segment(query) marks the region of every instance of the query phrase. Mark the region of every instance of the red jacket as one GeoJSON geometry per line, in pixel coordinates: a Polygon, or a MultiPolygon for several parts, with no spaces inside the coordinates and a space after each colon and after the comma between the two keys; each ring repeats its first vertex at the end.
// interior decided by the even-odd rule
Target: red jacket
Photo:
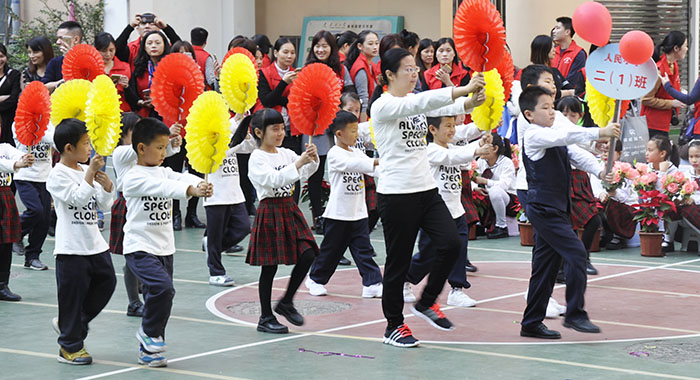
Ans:
{"type": "MultiPolygon", "coordinates": [[[[131,75],[131,71],[128,63],[120,61],[118,58],[114,57],[114,64],[112,68],[109,73],[110,76],[116,74],[123,75],[130,79],[131,75]]],[[[125,99],[124,91],[125,91],[123,86],[117,83],[116,87],[120,97],[120,109],[124,112],[130,112],[131,109],[125,99]]]]}
{"type": "Polygon", "coordinates": [[[375,66],[370,62],[369,62],[364,54],[360,54],[353,64],[350,71],[350,76],[354,83],[356,83],[356,77],[357,73],[361,70],[365,70],[368,80],[368,92],[370,99],[376,85],[375,81],[376,79],[375,66]]]}
{"type": "Polygon", "coordinates": [[[138,39],[128,43],[128,47],[130,52],[129,59],[128,63],[129,63],[131,71],[133,72],[134,70],[134,61],[138,53],[141,41],[141,37],[138,38],[138,39]]]}
{"type": "MultiPolygon", "coordinates": [[[[276,65],[270,63],[270,65],[260,70],[265,79],[268,83],[271,91],[273,91],[279,84],[282,80],[277,70],[276,65]]],[[[294,125],[290,119],[290,130],[292,135],[295,136],[302,134],[294,125]]],[[[285,89],[281,95],[288,98],[291,88],[293,84],[289,84],[285,89]]],[[[254,112],[260,109],[264,108],[259,99],[253,109],[254,112]]],[[[282,113],[283,106],[277,105],[272,108],[282,113]]],[[[288,68],[293,71],[294,70],[293,66],[288,68]]]]}
{"type": "MultiPolygon", "coordinates": [[[[645,115],[647,119],[647,125],[649,129],[658,130],[668,132],[670,128],[670,123],[673,113],[673,108],[664,109],[642,104],[641,115],[645,115]]],[[[675,63],[675,67],[672,73],[665,54],[656,64],[661,75],[667,74],[673,88],[680,91],[680,69],[678,61],[675,63]]],[[[651,98],[670,100],[674,99],[665,91],[662,85],[651,98]]],[[[657,85],[661,82],[658,80],[657,85]]]]}
{"type": "Polygon", "coordinates": [[[568,77],[570,69],[576,57],[583,49],[579,46],[572,40],[570,45],[567,49],[562,51],[560,48],[554,50],[556,54],[551,66],[556,68],[560,71],[564,78],[568,77]]]}
{"type": "Polygon", "coordinates": [[[268,55],[263,55],[262,64],[262,68],[265,68],[271,65],[272,63],[268,55]]]}
{"type": "Polygon", "coordinates": [[[192,45],[195,53],[195,59],[200,68],[200,72],[201,71],[205,79],[205,90],[209,90],[212,88],[208,84],[206,80],[206,62],[210,55],[203,47],[192,45]]]}
{"type": "MultiPolygon", "coordinates": [[[[436,76],[436,72],[440,69],[441,65],[438,64],[425,71],[424,77],[429,89],[438,89],[444,87],[444,83],[439,80],[436,76]]],[[[469,73],[460,63],[454,64],[453,62],[452,67],[452,71],[450,75],[450,79],[455,86],[459,86],[461,82],[469,73]]]]}

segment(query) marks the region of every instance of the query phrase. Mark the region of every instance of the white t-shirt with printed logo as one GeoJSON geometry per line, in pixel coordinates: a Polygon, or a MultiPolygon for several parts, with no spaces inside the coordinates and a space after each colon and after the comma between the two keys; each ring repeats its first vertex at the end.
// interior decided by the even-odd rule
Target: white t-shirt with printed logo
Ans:
{"type": "Polygon", "coordinates": [[[430,170],[435,183],[437,184],[438,191],[445,203],[453,219],[461,217],[465,212],[461,202],[462,181],[461,172],[461,166],[470,162],[474,159],[474,153],[480,141],[477,141],[464,146],[459,147],[450,145],[446,148],[434,143],[429,144],[427,150],[428,159],[430,164],[430,170]]]}
{"type": "MultiPolygon", "coordinates": [[[[46,182],[52,167],[52,156],[53,138],[55,127],[49,122],[46,132],[39,143],[30,149],[35,158],[33,165],[17,172],[14,177],[14,180],[20,180],[36,182],[46,182]]],[[[15,129],[14,122],[12,127],[15,144],[18,150],[24,154],[29,152],[29,148],[18,141],[15,129]]]]}
{"type": "MultiPolygon", "coordinates": [[[[158,256],[168,256],[175,252],[174,236],[172,224],[172,198],[186,200],[188,186],[197,186],[203,179],[187,173],[176,173],[171,168],[156,166],[152,167],[137,165],[131,168],[124,176],[122,180],[122,189],[126,202],[127,209],[123,248],[124,255],[139,251],[143,251],[158,256]]],[[[213,188],[215,194],[217,189],[213,188]]]]}
{"type": "Polygon", "coordinates": [[[377,186],[377,192],[383,194],[403,194],[427,191],[436,187],[435,182],[432,178],[427,157],[427,144],[425,139],[428,129],[426,113],[430,116],[441,116],[465,114],[465,98],[452,99],[452,87],[426,91],[416,94],[410,93],[403,97],[396,97],[387,92],[373,103],[371,109],[371,117],[380,163],[380,179],[377,186]]]}
{"type": "Polygon", "coordinates": [[[365,187],[364,174],[372,175],[374,171],[374,160],[358,149],[353,147],[348,151],[336,145],[330,149],[327,156],[328,172],[331,190],[328,202],[323,217],[336,220],[354,221],[367,218],[368,214],[365,199],[365,187]]]}
{"type": "MultiPolygon", "coordinates": [[[[11,145],[6,143],[0,143],[0,187],[6,186],[10,186],[12,182],[12,173],[16,173],[14,168],[14,164],[21,159],[24,154],[11,145]]],[[[18,172],[24,169],[19,169],[18,172]]]]}
{"type": "Polygon", "coordinates": [[[113,200],[113,193],[106,192],[98,182],[93,180],[92,186],[84,180],[88,166],[79,164],[81,170],[73,169],[59,162],[51,171],[46,182],[47,191],[52,195],[57,216],[56,234],[54,255],[92,255],[107,251],[109,247],[99,230],[97,222],[97,209],[109,209],[113,200]]]}
{"type": "MultiPolygon", "coordinates": [[[[209,182],[213,184],[214,188],[222,190],[217,192],[215,191],[213,197],[204,198],[203,202],[204,206],[239,204],[245,202],[245,198],[240,185],[240,178],[237,154],[243,154],[253,152],[257,146],[257,144],[250,134],[248,137],[241,143],[227,150],[226,155],[220,167],[213,173],[208,176],[209,182]]],[[[234,130],[237,123],[232,121],[232,127],[234,130]]]]}
{"type": "Polygon", "coordinates": [[[259,149],[254,150],[249,159],[249,179],[255,188],[259,201],[268,198],[278,198],[292,196],[295,182],[299,180],[303,183],[317,170],[319,165],[318,161],[314,161],[301,167],[298,171],[294,163],[300,158],[294,151],[285,148],[277,147],[277,153],[269,153],[259,149]]]}

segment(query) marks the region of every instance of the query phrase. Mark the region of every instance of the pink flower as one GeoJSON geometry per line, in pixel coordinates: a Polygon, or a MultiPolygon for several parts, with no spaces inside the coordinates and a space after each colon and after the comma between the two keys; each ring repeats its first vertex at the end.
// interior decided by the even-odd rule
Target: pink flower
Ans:
{"type": "Polygon", "coordinates": [[[633,169],[631,169],[627,175],[628,178],[633,180],[639,178],[640,174],[637,170],[633,169]]]}
{"type": "Polygon", "coordinates": [[[677,194],[679,190],[679,186],[677,183],[673,182],[666,186],[666,190],[670,193],[673,194],[677,194]]]}
{"type": "Polygon", "coordinates": [[[478,169],[478,165],[477,161],[473,161],[472,160],[471,165],[472,170],[476,170],[478,169]]]}
{"type": "Polygon", "coordinates": [[[615,172],[613,178],[613,183],[618,183],[622,180],[620,172],[615,172]]]}
{"type": "Polygon", "coordinates": [[[622,173],[627,175],[632,169],[632,165],[631,164],[626,162],[622,162],[621,164],[620,162],[620,170],[622,173]]]}
{"type": "Polygon", "coordinates": [[[683,172],[679,171],[676,171],[673,175],[678,182],[682,182],[685,180],[685,176],[684,176],[683,172]]]}
{"type": "Polygon", "coordinates": [[[635,168],[636,168],[638,172],[642,175],[646,174],[648,171],[648,165],[643,163],[637,163],[635,168]]]}
{"type": "Polygon", "coordinates": [[[686,194],[690,194],[694,193],[697,188],[697,184],[696,183],[692,181],[687,181],[682,187],[682,191],[686,194]]]}

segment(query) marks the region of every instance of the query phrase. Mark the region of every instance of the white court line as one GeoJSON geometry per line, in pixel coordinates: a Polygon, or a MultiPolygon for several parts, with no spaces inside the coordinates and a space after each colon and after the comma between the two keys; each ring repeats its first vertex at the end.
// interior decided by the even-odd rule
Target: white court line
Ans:
{"type": "MultiPolygon", "coordinates": [[[[297,339],[308,336],[333,332],[385,322],[385,318],[345,326],[341,326],[312,333],[305,333],[297,335],[280,338],[224,348],[191,355],[169,360],[172,363],[227,352],[283,341],[297,339]]],[[[700,261],[700,258],[681,262],[668,264],[654,267],[649,267],[622,273],[599,277],[588,281],[592,282],[655,270],[662,269],[678,265],[682,265],[700,261]]],[[[224,315],[215,309],[214,304],[216,300],[223,295],[236,290],[256,284],[258,282],[253,282],[239,287],[223,291],[209,298],[206,303],[208,309],[214,314],[220,317],[224,315]]],[[[134,367],[108,372],[78,379],[79,380],[90,380],[133,371],[141,369],[140,367],[134,367]]],[[[483,303],[520,296],[524,295],[525,292],[520,292],[507,295],[479,301],[477,303],[483,303]]],[[[253,323],[238,320],[225,315],[225,319],[246,325],[250,325],[253,323]]],[[[457,308],[452,306],[448,306],[440,309],[447,310],[457,308]]],[[[414,315],[408,315],[404,318],[409,318],[414,315]]],[[[354,268],[347,268],[346,270],[354,270],[354,268]]],[[[283,279],[290,276],[286,276],[278,279],[283,279]]],[[[557,287],[562,287],[565,285],[560,285],[557,287]]]]}

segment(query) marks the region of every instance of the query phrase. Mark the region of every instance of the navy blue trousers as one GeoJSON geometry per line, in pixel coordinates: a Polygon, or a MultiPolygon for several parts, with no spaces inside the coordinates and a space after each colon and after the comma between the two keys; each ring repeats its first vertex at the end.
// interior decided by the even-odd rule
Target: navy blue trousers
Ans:
{"type": "Polygon", "coordinates": [[[382,277],[380,269],[373,258],[374,250],[369,239],[368,218],[355,221],[344,221],[325,218],[324,223],[324,238],[320,247],[320,254],[315,260],[311,268],[309,276],[314,282],[326,285],[334,273],[343,254],[349,248],[362,279],[363,286],[368,286],[382,282],[382,277]]]}
{"type": "Polygon", "coordinates": [[[129,268],[141,283],[144,299],[144,310],[142,320],[143,331],[150,337],[165,337],[165,328],[170,315],[175,291],[172,280],[173,272],[173,255],[163,256],[158,256],[142,251],[138,251],[124,255],[126,263],[129,268]]]}
{"type": "Polygon", "coordinates": [[[97,316],[109,301],[116,287],[116,279],[111,257],[109,250],[101,253],[87,256],[77,255],[56,255],[56,275],[58,302],[58,320],[60,331],[58,342],[60,346],[70,353],[76,352],[83,348],[83,343],[87,336],[89,322],[97,316]]]}
{"type": "Polygon", "coordinates": [[[22,236],[28,235],[28,245],[26,246],[25,263],[34,259],[38,259],[40,254],[49,229],[51,212],[51,198],[50,193],[46,190],[46,186],[45,182],[37,182],[17,180],[15,184],[21,200],[26,209],[20,217],[22,232],[22,236]]]}
{"type": "MultiPolygon", "coordinates": [[[[414,285],[419,283],[432,270],[435,259],[436,250],[429,237],[422,229],[419,235],[419,250],[412,258],[409,271],[407,275],[406,280],[414,285]]],[[[462,242],[460,249],[459,255],[449,275],[448,282],[452,288],[469,288],[471,285],[467,280],[465,267],[467,258],[467,250],[469,235],[469,226],[464,215],[454,220],[455,224],[462,242]]]]}
{"type": "Polygon", "coordinates": [[[210,276],[218,276],[225,275],[226,271],[222,263],[222,254],[223,250],[237,244],[242,240],[250,233],[251,229],[250,221],[245,203],[238,204],[218,205],[205,206],[207,222],[206,232],[207,240],[207,264],[209,268],[210,276]]]}
{"type": "Polygon", "coordinates": [[[583,244],[571,227],[570,217],[567,213],[540,203],[528,203],[526,210],[527,215],[536,232],[533,252],[531,277],[529,283],[529,289],[526,307],[521,325],[525,328],[536,328],[545,318],[547,304],[552,293],[557,273],[563,259],[566,264],[564,268],[566,276],[566,298],[567,308],[565,320],[573,320],[588,319],[587,313],[584,309],[584,295],[587,283],[586,266],[587,253],[583,244]]]}

